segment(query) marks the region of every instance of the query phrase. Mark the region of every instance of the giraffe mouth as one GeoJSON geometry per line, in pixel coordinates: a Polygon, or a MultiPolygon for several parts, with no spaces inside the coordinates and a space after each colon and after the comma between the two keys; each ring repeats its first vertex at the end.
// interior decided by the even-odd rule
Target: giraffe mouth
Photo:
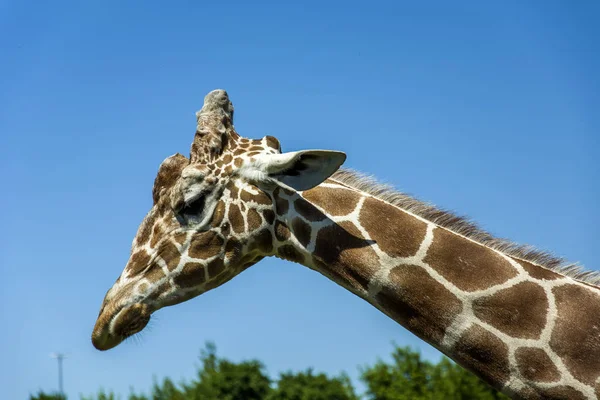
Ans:
{"type": "Polygon", "coordinates": [[[104,351],[115,347],[127,338],[143,330],[150,320],[151,310],[147,304],[137,303],[132,305],[124,307],[111,316],[109,315],[101,315],[98,319],[92,335],[92,343],[96,349],[104,351]]]}

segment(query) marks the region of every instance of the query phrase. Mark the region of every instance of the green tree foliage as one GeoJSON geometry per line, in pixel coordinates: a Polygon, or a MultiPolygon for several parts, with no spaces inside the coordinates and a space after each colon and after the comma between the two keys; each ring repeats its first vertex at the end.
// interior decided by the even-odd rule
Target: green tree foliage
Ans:
{"type": "Polygon", "coordinates": [[[300,372],[295,374],[291,372],[281,374],[276,387],[267,398],[269,400],[358,400],[350,381],[346,375],[330,378],[326,375],[322,373],[314,374],[311,368],[304,372],[300,372]]]}
{"type": "Polygon", "coordinates": [[[146,396],[142,394],[137,394],[132,391],[127,398],[127,400],[150,400],[149,397],[146,396]]]}
{"type": "Polygon", "coordinates": [[[107,392],[103,389],[101,388],[96,395],[96,396],[92,395],[88,397],[84,396],[80,396],[81,400],[119,400],[119,396],[118,396],[114,393],[111,391],[107,392]]]}
{"type": "Polygon", "coordinates": [[[367,400],[434,400],[438,399],[457,400],[486,400],[509,399],[484,383],[473,374],[445,358],[436,364],[421,359],[421,354],[406,347],[404,348],[396,348],[392,356],[393,361],[390,365],[380,360],[373,366],[362,369],[361,378],[367,386],[366,396],[367,400]]]}
{"type": "Polygon", "coordinates": [[[66,400],[66,398],[64,395],[57,393],[51,393],[47,394],[40,390],[37,395],[31,395],[29,396],[29,400],[66,400]]]}
{"type": "Polygon", "coordinates": [[[200,360],[202,364],[198,371],[197,379],[184,386],[185,399],[196,400],[258,400],[265,399],[270,390],[270,379],[265,372],[265,366],[257,360],[245,361],[238,363],[234,363],[225,359],[217,358],[215,344],[208,343],[205,350],[201,352],[200,360]]]}
{"type": "Polygon", "coordinates": [[[152,387],[150,396],[148,398],[134,395],[130,394],[128,400],[185,400],[189,399],[183,391],[174,384],[170,378],[164,378],[161,385],[155,380],[152,387]]]}
{"type": "MultiPolygon", "coordinates": [[[[177,384],[167,377],[160,381],[155,380],[148,394],[136,394],[132,389],[127,397],[121,397],[101,389],[97,394],[89,397],[81,397],[81,400],[279,400],[359,400],[349,378],[344,374],[332,377],[322,373],[316,373],[311,369],[295,373],[291,372],[282,373],[277,381],[273,382],[266,373],[264,364],[256,360],[243,361],[237,363],[217,356],[215,345],[210,343],[200,353],[200,364],[195,377],[189,381],[177,384]]],[[[365,400],[497,400],[508,398],[481,381],[476,376],[445,358],[436,364],[422,359],[420,353],[408,348],[399,347],[394,350],[391,364],[381,361],[361,369],[361,380],[366,384],[365,400]]],[[[37,395],[31,395],[29,400],[67,400],[56,394],[46,394],[40,391],[37,395]]]]}

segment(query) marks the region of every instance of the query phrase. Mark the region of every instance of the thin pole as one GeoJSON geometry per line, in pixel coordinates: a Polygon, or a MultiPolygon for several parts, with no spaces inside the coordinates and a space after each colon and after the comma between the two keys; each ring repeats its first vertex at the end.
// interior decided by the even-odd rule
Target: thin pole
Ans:
{"type": "Polygon", "coordinates": [[[58,369],[59,389],[59,393],[64,396],[63,387],[63,372],[62,374],[63,361],[64,355],[63,354],[59,354],[57,358],[58,362],[58,369]]]}
{"type": "Polygon", "coordinates": [[[63,398],[65,397],[63,387],[63,361],[66,357],[66,355],[62,353],[52,353],[51,356],[52,358],[56,358],[58,362],[58,377],[59,393],[63,398]]]}

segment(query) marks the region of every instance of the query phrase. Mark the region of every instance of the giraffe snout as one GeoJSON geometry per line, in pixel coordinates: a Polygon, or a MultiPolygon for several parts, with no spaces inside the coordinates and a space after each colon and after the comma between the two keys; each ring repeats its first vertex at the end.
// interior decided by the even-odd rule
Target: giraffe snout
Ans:
{"type": "Polygon", "coordinates": [[[103,351],[108,350],[115,347],[128,337],[137,333],[144,329],[150,319],[151,311],[147,304],[137,303],[122,308],[116,312],[110,313],[106,311],[100,315],[97,321],[92,334],[92,343],[96,349],[103,351]]]}
{"type": "Polygon", "coordinates": [[[106,314],[101,314],[98,318],[92,333],[92,343],[96,349],[101,350],[107,350],[116,346],[119,342],[114,343],[115,341],[111,337],[109,330],[110,319],[106,318],[106,314]]]}

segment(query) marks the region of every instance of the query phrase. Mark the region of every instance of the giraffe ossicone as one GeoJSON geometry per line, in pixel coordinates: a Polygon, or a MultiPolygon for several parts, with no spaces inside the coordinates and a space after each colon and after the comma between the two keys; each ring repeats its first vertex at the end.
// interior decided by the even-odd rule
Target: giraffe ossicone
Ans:
{"type": "Polygon", "coordinates": [[[234,109],[225,90],[210,92],[197,116],[198,123],[189,158],[177,153],[161,163],[152,191],[153,206],[144,219],[132,243],[131,256],[123,272],[105,296],[91,338],[96,349],[108,350],[145,327],[152,313],[161,308],[180,303],[223,284],[265,257],[275,256],[310,267],[359,296],[493,386],[518,399],[592,399],[600,397],[600,292],[598,275],[558,267],[556,259],[497,240],[463,220],[373,182],[353,171],[339,170],[346,157],[342,152],[313,149],[283,154],[278,140],[270,136],[254,140],[239,136],[233,126],[234,109]]]}

